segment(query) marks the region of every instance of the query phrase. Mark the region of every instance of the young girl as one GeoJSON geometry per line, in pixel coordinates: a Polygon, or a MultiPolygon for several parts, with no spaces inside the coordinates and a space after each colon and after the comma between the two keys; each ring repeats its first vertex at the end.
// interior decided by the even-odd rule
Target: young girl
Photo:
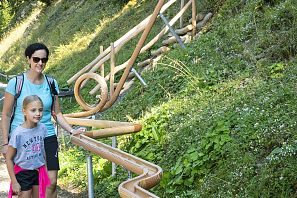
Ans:
{"type": "Polygon", "coordinates": [[[44,198],[46,186],[50,186],[50,183],[45,166],[45,162],[44,139],[47,133],[47,130],[45,125],[39,122],[43,114],[43,104],[41,99],[36,95],[26,96],[23,102],[23,106],[22,110],[24,115],[24,123],[19,126],[11,133],[6,156],[6,162],[9,175],[11,179],[11,185],[8,197],[12,197],[13,194],[17,194],[19,198],[44,198]]]}

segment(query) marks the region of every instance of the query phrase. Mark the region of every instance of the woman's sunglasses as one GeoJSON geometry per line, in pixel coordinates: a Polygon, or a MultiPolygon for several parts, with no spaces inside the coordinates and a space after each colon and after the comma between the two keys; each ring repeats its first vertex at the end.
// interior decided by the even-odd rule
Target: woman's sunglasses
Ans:
{"type": "Polygon", "coordinates": [[[42,63],[47,63],[48,59],[49,58],[42,58],[36,57],[32,57],[33,62],[36,63],[37,63],[41,60],[42,63]]]}

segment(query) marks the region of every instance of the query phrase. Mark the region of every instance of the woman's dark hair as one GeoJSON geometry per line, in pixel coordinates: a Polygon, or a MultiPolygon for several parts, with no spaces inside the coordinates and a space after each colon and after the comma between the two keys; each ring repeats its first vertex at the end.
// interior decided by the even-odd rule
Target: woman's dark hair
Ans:
{"type": "Polygon", "coordinates": [[[47,58],[49,55],[49,49],[42,43],[32,43],[34,44],[30,44],[26,49],[25,52],[25,56],[31,58],[32,54],[36,51],[41,50],[45,50],[47,54],[47,58]]]}

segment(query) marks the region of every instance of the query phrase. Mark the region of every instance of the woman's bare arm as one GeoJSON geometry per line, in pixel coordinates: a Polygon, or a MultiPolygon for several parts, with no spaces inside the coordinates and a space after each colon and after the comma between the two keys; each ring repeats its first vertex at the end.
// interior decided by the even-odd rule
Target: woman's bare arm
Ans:
{"type": "Polygon", "coordinates": [[[85,133],[85,128],[79,128],[74,130],[68,123],[60,110],[59,102],[58,97],[59,96],[56,96],[55,101],[55,105],[54,107],[57,120],[56,120],[59,125],[65,130],[69,132],[74,135],[83,133],[84,131],[85,133]]]}
{"type": "Polygon", "coordinates": [[[7,92],[6,91],[4,97],[5,97],[3,105],[1,122],[2,130],[2,143],[3,147],[2,152],[4,158],[7,151],[8,138],[10,126],[10,121],[12,113],[15,100],[13,95],[7,92]]]}

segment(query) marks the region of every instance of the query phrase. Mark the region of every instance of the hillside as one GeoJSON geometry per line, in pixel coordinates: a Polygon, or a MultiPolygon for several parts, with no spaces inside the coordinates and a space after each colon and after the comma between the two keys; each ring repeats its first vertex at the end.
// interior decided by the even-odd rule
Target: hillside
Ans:
{"type": "MultiPolygon", "coordinates": [[[[143,88],[140,82],[136,82],[126,95],[109,110],[97,115],[99,119],[141,122],[144,127],[140,133],[119,138],[119,147],[123,150],[157,164],[163,168],[164,174],[161,183],[151,191],[161,197],[297,197],[296,123],[297,117],[296,87],[297,83],[297,40],[295,32],[297,31],[297,6],[295,0],[258,0],[252,1],[216,0],[197,2],[199,12],[213,12],[214,16],[199,38],[191,43],[186,45],[186,49],[177,48],[167,53],[155,67],[142,75],[149,87],[143,88]]],[[[126,32],[152,11],[156,1],[140,0],[132,0],[127,3],[112,0],[107,4],[103,1],[81,1],[75,3],[61,0],[47,7],[43,4],[41,14],[28,30],[26,35],[10,47],[1,58],[0,69],[10,73],[20,72],[26,67],[22,53],[24,48],[29,43],[37,40],[47,43],[53,52],[46,71],[56,77],[62,87],[66,85],[66,80],[77,71],[96,57],[101,44],[107,46],[126,32]],[[63,73],[59,72],[63,67],[63,73]]],[[[62,142],[61,164],[62,168],[59,174],[59,183],[66,189],[79,187],[81,191],[87,190],[85,151],[66,142],[62,142]]],[[[118,197],[117,186],[127,178],[128,172],[119,168],[116,177],[111,177],[111,163],[94,156],[95,192],[97,197],[118,197]]],[[[136,43],[132,42],[127,48],[126,52],[118,58],[119,63],[130,55],[136,43]]],[[[76,111],[80,108],[64,101],[62,107],[68,111],[76,111]]],[[[157,22],[156,27],[163,25],[157,22]]]]}

